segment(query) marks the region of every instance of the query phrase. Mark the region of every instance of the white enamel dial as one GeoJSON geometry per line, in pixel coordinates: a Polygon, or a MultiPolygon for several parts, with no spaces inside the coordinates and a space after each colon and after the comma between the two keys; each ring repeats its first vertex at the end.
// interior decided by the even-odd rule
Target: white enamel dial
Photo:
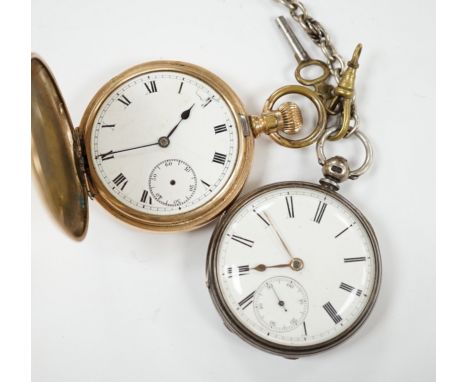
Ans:
{"type": "Polygon", "coordinates": [[[371,238],[362,221],[345,203],[317,188],[298,186],[284,187],[258,194],[231,216],[220,237],[216,255],[215,269],[217,273],[218,287],[225,305],[238,322],[250,332],[261,339],[281,345],[297,347],[317,345],[335,338],[355,324],[371,299],[375,285],[378,265],[371,238]]]}
{"type": "Polygon", "coordinates": [[[127,207],[153,215],[172,215],[191,211],[207,203],[221,191],[232,173],[237,160],[239,141],[235,120],[229,106],[221,95],[208,85],[196,78],[182,73],[166,71],[156,71],[134,77],[123,84],[108,96],[97,113],[91,133],[91,149],[93,164],[99,179],[109,192],[127,207]]]}

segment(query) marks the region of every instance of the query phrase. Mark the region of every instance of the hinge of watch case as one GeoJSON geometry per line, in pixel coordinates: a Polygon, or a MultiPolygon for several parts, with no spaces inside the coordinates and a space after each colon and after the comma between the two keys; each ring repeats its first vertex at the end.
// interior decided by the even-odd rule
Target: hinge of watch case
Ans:
{"type": "Polygon", "coordinates": [[[86,190],[88,196],[92,201],[95,195],[92,189],[91,184],[88,173],[88,165],[84,153],[81,136],[79,127],[74,130],[75,139],[76,145],[76,153],[78,161],[79,170],[82,176],[83,184],[86,190]]]}

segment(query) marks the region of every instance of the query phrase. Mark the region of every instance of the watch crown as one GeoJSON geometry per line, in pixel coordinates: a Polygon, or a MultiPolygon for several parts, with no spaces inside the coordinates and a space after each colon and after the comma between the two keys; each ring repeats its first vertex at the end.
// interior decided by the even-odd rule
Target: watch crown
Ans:
{"type": "Polygon", "coordinates": [[[298,133],[303,125],[303,120],[302,113],[298,105],[292,102],[288,102],[281,104],[277,110],[266,111],[259,116],[250,116],[251,125],[255,136],[257,136],[263,133],[269,135],[276,132],[283,132],[290,135],[298,133]]]}
{"type": "Polygon", "coordinates": [[[303,119],[301,111],[298,105],[292,102],[287,102],[280,105],[278,109],[281,114],[283,121],[283,126],[279,129],[287,134],[295,134],[299,132],[303,125],[303,119]]]}

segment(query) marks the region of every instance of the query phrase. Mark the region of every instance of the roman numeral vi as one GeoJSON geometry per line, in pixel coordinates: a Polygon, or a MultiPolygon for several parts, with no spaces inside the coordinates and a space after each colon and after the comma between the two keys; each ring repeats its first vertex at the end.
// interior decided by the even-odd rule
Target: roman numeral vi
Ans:
{"type": "Polygon", "coordinates": [[[143,203],[146,203],[148,200],[148,204],[152,205],[152,199],[150,195],[149,197],[149,192],[146,190],[144,190],[141,197],[140,201],[143,203]]]}

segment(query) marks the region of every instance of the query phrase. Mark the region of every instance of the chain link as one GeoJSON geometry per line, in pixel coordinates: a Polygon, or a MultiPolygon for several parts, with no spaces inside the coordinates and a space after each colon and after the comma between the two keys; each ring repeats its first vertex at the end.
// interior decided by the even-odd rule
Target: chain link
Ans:
{"type": "MultiPolygon", "coordinates": [[[[297,0],[276,0],[280,3],[287,7],[291,16],[303,29],[316,45],[320,47],[327,61],[330,71],[337,83],[339,83],[346,68],[346,65],[342,57],[337,51],[331,40],[330,36],[322,25],[309,14],[303,3],[297,0]]],[[[359,120],[359,116],[356,110],[356,107],[353,101],[351,120],[352,119],[351,125],[346,137],[350,136],[358,130],[360,125],[359,120]]]]}
{"type": "Polygon", "coordinates": [[[304,30],[314,42],[318,46],[320,47],[327,60],[328,65],[336,81],[339,82],[345,69],[345,64],[343,60],[332,43],[329,35],[323,26],[319,22],[309,15],[309,14],[303,3],[297,0],[277,0],[282,4],[288,8],[291,16],[295,21],[299,23],[304,30]]]}

